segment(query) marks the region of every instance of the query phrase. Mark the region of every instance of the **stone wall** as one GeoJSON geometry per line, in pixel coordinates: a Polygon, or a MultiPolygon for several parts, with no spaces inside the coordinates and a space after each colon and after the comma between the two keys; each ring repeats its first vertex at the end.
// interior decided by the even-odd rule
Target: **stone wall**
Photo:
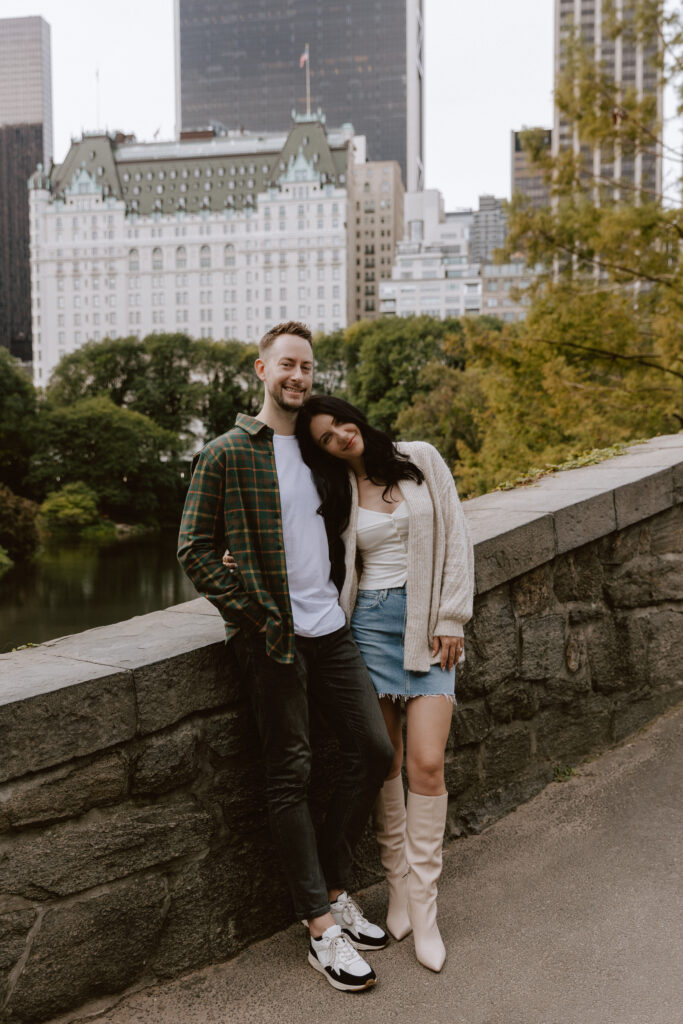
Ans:
{"type": "MultiPolygon", "coordinates": [[[[222,624],[210,604],[199,600],[0,658],[0,1019],[15,1024],[103,1006],[120,991],[232,956],[247,944],[291,922],[291,908],[269,840],[256,738],[238,673],[222,640],[222,624]]],[[[458,674],[457,701],[447,756],[450,836],[481,829],[588,755],[621,739],[683,697],[683,435],[655,439],[608,463],[551,477],[532,487],[485,496],[465,504],[477,559],[475,616],[466,633],[467,661],[458,674]]],[[[322,807],[335,767],[335,748],[318,722],[313,804],[322,807]]],[[[356,880],[359,887],[381,877],[369,829],[360,846],[356,880]]]]}

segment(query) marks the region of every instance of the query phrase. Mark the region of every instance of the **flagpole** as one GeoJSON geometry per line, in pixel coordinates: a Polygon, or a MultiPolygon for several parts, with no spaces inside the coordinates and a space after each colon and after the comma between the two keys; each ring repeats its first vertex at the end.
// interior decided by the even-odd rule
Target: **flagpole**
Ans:
{"type": "Polygon", "coordinates": [[[309,44],[306,43],[305,51],[306,55],[306,97],[307,115],[309,118],[311,113],[310,104],[310,63],[309,44]]]}

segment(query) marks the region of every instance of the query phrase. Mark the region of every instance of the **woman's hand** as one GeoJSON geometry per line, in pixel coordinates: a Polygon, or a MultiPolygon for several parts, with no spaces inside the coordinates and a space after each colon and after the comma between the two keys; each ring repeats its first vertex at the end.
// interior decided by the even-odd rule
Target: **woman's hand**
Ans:
{"type": "Polygon", "coordinates": [[[432,657],[436,656],[441,650],[441,657],[440,666],[442,670],[452,670],[454,666],[461,658],[464,648],[464,639],[461,637],[445,636],[435,636],[433,642],[432,657]]]}

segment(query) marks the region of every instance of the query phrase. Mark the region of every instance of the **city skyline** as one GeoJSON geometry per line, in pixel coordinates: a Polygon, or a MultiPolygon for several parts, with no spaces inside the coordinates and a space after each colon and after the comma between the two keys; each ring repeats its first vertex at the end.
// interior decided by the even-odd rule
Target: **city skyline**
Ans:
{"type": "MultiPolygon", "coordinates": [[[[425,119],[426,187],[442,190],[448,208],[476,206],[479,194],[509,195],[509,132],[524,125],[552,124],[552,5],[545,0],[519,0],[513,12],[504,0],[494,0],[478,5],[451,4],[443,0],[425,0],[425,119]],[[481,47],[471,45],[473,39],[481,39],[481,47]]],[[[121,0],[117,19],[104,21],[92,4],[75,0],[66,5],[56,0],[3,0],[4,17],[43,15],[52,27],[56,162],[64,160],[71,138],[100,127],[135,132],[140,140],[172,139],[175,126],[173,16],[173,0],[149,0],[143,7],[121,0]],[[129,32],[130,18],[135,19],[136,33],[129,32]],[[99,90],[95,85],[99,68],[99,90]]],[[[311,51],[312,82],[315,76],[316,54],[311,51]]],[[[370,160],[374,158],[371,139],[367,140],[370,160]]]]}

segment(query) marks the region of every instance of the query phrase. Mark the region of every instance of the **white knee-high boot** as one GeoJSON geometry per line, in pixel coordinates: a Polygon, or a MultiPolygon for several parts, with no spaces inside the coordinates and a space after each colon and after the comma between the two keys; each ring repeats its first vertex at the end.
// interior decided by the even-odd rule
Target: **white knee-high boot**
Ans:
{"type": "Polygon", "coordinates": [[[400,774],[394,778],[386,781],[379,793],[375,806],[374,813],[376,836],[380,851],[381,862],[385,870],[389,887],[389,899],[386,921],[389,932],[396,940],[401,940],[410,932],[411,928],[407,905],[407,883],[408,867],[405,848],[406,810],[402,778],[400,774]]]}
{"type": "Polygon", "coordinates": [[[410,871],[407,880],[408,910],[414,936],[416,956],[419,962],[435,972],[440,971],[445,960],[446,952],[437,924],[437,884],[442,868],[442,847],[446,818],[448,795],[428,796],[415,794],[409,791],[407,804],[406,855],[410,871]]]}

